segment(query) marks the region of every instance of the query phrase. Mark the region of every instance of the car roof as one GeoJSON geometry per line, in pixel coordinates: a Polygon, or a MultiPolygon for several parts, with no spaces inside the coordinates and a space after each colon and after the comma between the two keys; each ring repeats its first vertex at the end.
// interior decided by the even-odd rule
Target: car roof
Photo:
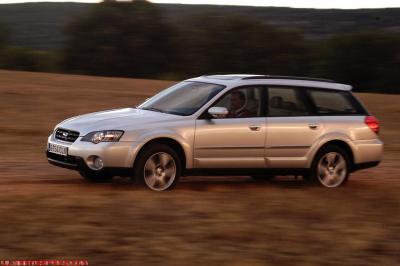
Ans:
{"type": "Polygon", "coordinates": [[[234,86],[257,85],[273,85],[294,86],[305,87],[320,88],[338,90],[349,91],[353,88],[349,85],[338,83],[331,80],[306,77],[282,76],[267,75],[245,74],[211,74],[185,80],[188,81],[194,81],[201,82],[218,84],[230,87],[234,86]]]}

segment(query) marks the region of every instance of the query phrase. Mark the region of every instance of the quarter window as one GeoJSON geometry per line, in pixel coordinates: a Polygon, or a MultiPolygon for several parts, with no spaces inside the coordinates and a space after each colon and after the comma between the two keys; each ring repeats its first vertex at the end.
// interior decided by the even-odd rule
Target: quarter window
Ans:
{"type": "Polygon", "coordinates": [[[357,114],[358,112],[357,108],[354,105],[351,97],[348,92],[327,91],[321,90],[317,90],[309,89],[309,93],[314,104],[318,114],[357,114]]]}
{"type": "Polygon", "coordinates": [[[268,101],[267,105],[268,111],[268,116],[276,117],[283,116],[304,116],[309,114],[305,104],[302,99],[300,92],[300,89],[284,87],[270,87],[268,90],[268,101]]]}

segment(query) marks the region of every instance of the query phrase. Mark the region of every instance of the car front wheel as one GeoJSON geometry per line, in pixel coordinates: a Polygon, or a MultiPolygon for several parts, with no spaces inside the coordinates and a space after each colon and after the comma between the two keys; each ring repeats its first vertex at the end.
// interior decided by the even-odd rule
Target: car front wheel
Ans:
{"type": "Polygon", "coordinates": [[[179,180],[181,169],[181,162],[176,152],[169,146],[162,144],[155,144],[147,148],[140,154],[135,167],[135,178],[138,183],[145,184],[149,188],[156,191],[163,191],[173,188],[179,180]]]}

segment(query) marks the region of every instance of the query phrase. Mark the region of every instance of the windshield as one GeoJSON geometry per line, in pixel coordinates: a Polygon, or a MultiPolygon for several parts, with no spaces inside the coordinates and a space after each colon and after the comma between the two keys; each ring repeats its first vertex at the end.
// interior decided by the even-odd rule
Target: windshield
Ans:
{"type": "Polygon", "coordinates": [[[222,90],[225,87],[221,85],[198,82],[190,82],[184,81],[162,91],[143,103],[137,108],[142,109],[185,116],[186,116],[194,113],[222,90]]]}

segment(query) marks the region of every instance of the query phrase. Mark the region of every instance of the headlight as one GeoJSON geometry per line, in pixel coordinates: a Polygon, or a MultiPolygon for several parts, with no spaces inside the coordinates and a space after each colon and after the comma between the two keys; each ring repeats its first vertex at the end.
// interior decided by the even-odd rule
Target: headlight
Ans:
{"type": "Polygon", "coordinates": [[[124,132],[125,131],[115,130],[105,130],[103,131],[99,131],[91,132],[84,136],[81,140],[82,141],[92,142],[92,143],[96,144],[102,142],[117,142],[122,136],[124,132]]]}

